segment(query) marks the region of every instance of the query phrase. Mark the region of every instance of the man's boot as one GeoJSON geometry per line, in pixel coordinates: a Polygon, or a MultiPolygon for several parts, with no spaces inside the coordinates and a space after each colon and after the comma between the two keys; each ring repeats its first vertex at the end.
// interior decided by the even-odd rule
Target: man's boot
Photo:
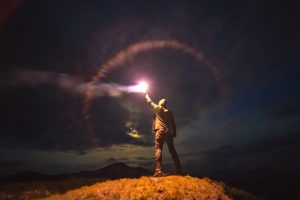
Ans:
{"type": "Polygon", "coordinates": [[[161,164],[162,163],[159,162],[155,163],[155,174],[154,172],[153,177],[162,177],[163,175],[161,169],[161,164]]]}

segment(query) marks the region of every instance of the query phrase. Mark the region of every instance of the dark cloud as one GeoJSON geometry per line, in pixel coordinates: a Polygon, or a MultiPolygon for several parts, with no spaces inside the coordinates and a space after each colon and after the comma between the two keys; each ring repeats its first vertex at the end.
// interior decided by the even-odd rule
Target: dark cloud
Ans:
{"type": "Polygon", "coordinates": [[[4,168],[9,168],[17,166],[24,166],[28,165],[28,162],[24,161],[12,161],[2,160],[0,163],[1,167],[4,168]]]}

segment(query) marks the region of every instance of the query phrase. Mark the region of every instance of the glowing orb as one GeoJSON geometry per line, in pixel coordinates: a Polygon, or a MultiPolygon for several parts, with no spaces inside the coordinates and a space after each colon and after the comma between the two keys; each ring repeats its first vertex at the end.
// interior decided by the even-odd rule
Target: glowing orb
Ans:
{"type": "Polygon", "coordinates": [[[143,81],[144,82],[140,82],[137,86],[136,84],[133,89],[135,92],[143,92],[143,93],[147,92],[148,88],[148,84],[147,83],[143,81]]]}

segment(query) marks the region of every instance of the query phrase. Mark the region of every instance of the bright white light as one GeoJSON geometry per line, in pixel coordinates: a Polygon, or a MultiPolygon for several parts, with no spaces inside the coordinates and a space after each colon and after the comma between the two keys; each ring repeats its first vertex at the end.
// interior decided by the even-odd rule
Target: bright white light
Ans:
{"type": "Polygon", "coordinates": [[[144,82],[140,82],[138,85],[134,86],[135,93],[136,92],[143,92],[143,93],[147,92],[148,88],[148,84],[147,83],[143,81],[144,82]]]}

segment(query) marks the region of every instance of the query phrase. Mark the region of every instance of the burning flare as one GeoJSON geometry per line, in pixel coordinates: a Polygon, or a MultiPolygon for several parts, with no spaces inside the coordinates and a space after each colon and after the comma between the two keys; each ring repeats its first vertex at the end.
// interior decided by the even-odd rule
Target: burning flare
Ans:
{"type": "Polygon", "coordinates": [[[146,93],[148,89],[148,84],[145,82],[143,81],[139,83],[139,84],[132,87],[132,91],[137,92],[139,92],[146,93]]]}

